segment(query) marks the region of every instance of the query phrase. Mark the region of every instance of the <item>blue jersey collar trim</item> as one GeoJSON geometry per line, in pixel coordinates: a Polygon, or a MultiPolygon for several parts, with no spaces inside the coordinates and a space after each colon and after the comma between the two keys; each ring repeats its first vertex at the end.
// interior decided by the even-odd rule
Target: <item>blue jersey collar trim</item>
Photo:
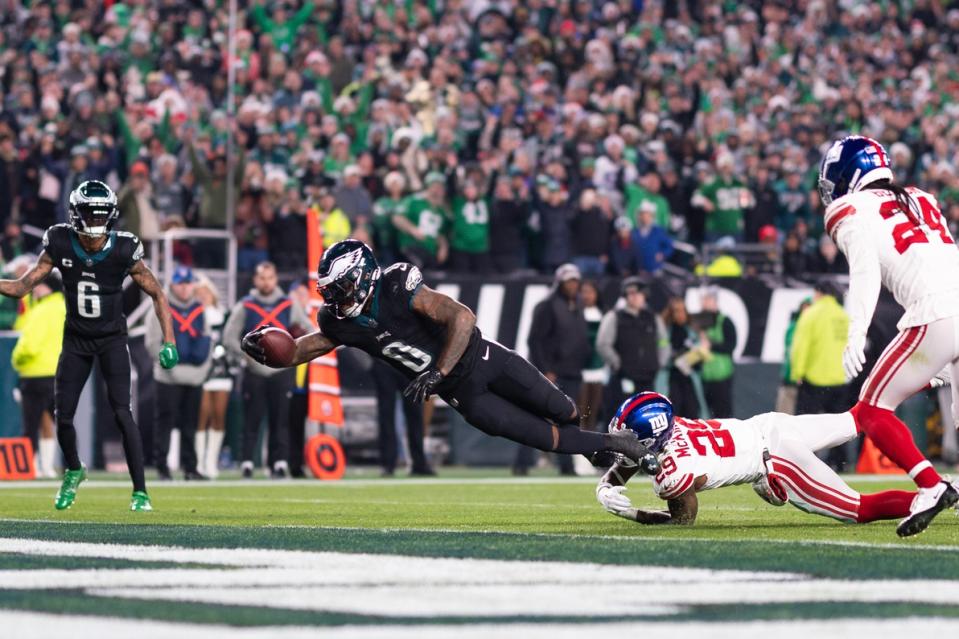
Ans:
{"type": "Polygon", "coordinates": [[[87,253],[79,243],[76,232],[71,232],[70,237],[72,246],[76,255],[85,262],[99,263],[107,257],[115,244],[115,232],[111,231],[108,236],[107,242],[102,249],[92,255],[87,253]]]}

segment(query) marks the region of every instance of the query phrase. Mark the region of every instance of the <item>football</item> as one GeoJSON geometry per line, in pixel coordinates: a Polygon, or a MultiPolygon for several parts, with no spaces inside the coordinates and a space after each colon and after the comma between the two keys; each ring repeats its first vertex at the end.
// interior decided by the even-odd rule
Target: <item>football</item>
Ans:
{"type": "Polygon", "coordinates": [[[277,327],[269,327],[264,330],[259,342],[264,351],[266,364],[272,367],[285,367],[290,365],[295,351],[295,342],[293,337],[286,331],[277,327]]]}

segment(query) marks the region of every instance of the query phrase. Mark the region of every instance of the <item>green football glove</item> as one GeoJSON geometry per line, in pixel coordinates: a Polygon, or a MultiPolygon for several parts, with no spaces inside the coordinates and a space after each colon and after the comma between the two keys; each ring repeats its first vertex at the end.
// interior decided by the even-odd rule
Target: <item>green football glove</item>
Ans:
{"type": "Polygon", "coordinates": [[[159,353],[159,359],[161,366],[165,369],[171,369],[178,364],[179,358],[175,343],[169,342],[163,343],[163,345],[159,353]]]}

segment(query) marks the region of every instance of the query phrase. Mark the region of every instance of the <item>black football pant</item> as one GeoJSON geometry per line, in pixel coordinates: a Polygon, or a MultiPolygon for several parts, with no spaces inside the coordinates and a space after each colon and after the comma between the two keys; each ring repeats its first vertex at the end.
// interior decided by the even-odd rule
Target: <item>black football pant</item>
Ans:
{"type": "MultiPolygon", "coordinates": [[[[524,471],[535,464],[536,458],[534,451],[530,447],[524,446],[518,449],[513,465],[516,470],[524,471]]],[[[559,377],[555,385],[565,394],[571,398],[578,398],[582,384],[582,378],[559,377]]],[[[574,474],[574,470],[572,457],[568,455],[559,455],[557,459],[557,464],[561,473],[566,474],[574,474]]]]}
{"type": "Polygon", "coordinates": [[[127,336],[123,334],[102,338],[85,338],[65,333],[55,380],[55,418],[57,426],[57,435],[68,470],[78,470],[81,466],[77,448],[74,419],[81,393],[96,358],[106,384],[108,401],[121,434],[126,460],[135,491],[145,491],[144,466],[141,436],[132,414],[130,403],[131,372],[127,336]]]}
{"type": "Polygon", "coordinates": [[[296,380],[296,368],[288,368],[269,376],[261,376],[246,370],[243,378],[244,426],[242,461],[252,461],[262,422],[265,414],[268,422],[268,456],[267,465],[272,468],[275,463],[288,460],[289,406],[296,380]]]}
{"type": "MultiPolygon", "coordinates": [[[[402,393],[408,383],[399,372],[381,360],[373,360],[372,373],[376,389],[380,456],[380,463],[384,471],[391,472],[395,470],[397,454],[396,419],[395,403],[398,393],[402,393]]],[[[423,438],[424,432],[422,406],[405,397],[401,397],[406,424],[407,437],[413,472],[425,472],[429,469],[425,459],[423,438]]]]}
{"type": "Polygon", "coordinates": [[[19,379],[19,387],[21,394],[21,405],[24,434],[31,440],[34,451],[38,451],[39,432],[43,414],[46,410],[52,416],[55,412],[54,400],[55,394],[55,377],[29,377],[19,379]]]}
{"type": "Polygon", "coordinates": [[[610,440],[607,434],[585,431],[578,429],[579,417],[575,402],[550,382],[533,366],[518,354],[494,342],[482,340],[473,370],[452,390],[442,394],[443,398],[473,426],[490,435],[504,437],[542,451],[589,455],[608,448],[610,440]]]}
{"type": "Polygon", "coordinates": [[[159,471],[167,471],[167,457],[169,452],[171,431],[175,428],[180,432],[180,449],[181,469],[186,473],[195,473],[197,469],[197,460],[195,446],[195,436],[203,390],[202,386],[164,383],[158,382],[156,386],[157,394],[155,405],[155,421],[156,425],[155,446],[156,466],[159,471]]]}

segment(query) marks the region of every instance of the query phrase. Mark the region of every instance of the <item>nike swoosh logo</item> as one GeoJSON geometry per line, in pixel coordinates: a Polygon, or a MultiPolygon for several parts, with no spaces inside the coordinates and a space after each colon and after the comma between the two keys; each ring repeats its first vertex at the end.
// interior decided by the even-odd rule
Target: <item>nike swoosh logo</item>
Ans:
{"type": "Polygon", "coordinates": [[[486,349],[484,355],[481,359],[485,361],[489,359],[489,348],[487,344],[486,349]]]}

